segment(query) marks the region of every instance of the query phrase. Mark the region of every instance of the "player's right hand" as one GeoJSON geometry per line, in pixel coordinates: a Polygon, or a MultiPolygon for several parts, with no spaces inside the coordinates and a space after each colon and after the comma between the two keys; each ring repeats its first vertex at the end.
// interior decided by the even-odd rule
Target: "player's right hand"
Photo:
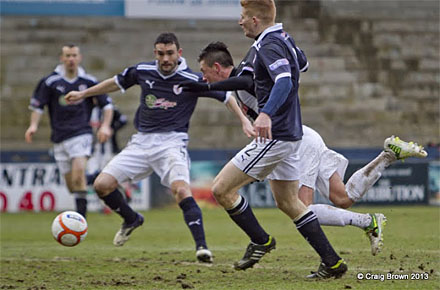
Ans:
{"type": "Polygon", "coordinates": [[[65,99],[67,104],[73,104],[78,101],[84,98],[84,96],[82,92],[78,91],[70,91],[69,93],[65,95],[64,99],[65,99]]]}
{"type": "Polygon", "coordinates": [[[211,90],[209,88],[209,87],[208,83],[203,82],[189,81],[185,81],[180,83],[179,82],[179,87],[183,89],[183,91],[188,92],[202,92],[211,90]]]}
{"type": "Polygon", "coordinates": [[[263,112],[260,112],[260,113],[256,119],[253,124],[254,129],[257,135],[256,138],[256,142],[266,143],[266,140],[272,140],[272,134],[271,130],[272,126],[272,122],[270,116],[263,112]]]}
{"type": "Polygon", "coordinates": [[[35,127],[31,126],[26,130],[25,135],[25,141],[28,143],[32,143],[32,138],[33,136],[37,130],[37,128],[35,127]]]}

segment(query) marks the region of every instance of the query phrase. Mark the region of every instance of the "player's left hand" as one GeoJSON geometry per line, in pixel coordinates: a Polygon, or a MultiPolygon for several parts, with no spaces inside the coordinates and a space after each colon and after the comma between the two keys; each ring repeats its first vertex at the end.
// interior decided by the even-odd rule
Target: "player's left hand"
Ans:
{"type": "Polygon", "coordinates": [[[98,140],[100,143],[104,143],[111,137],[113,133],[111,128],[108,126],[101,126],[98,131],[97,134],[98,140]]]}
{"type": "Polygon", "coordinates": [[[186,81],[179,83],[179,87],[180,87],[186,92],[200,92],[209,91],[209,84],[204,82],[189,81],[186,81]]]}
{"type": "Polygon", "coordinates": [[[249,120],[250,119],[245,118],[243,122],[242,120],[242,129],[245,134],[248,138],[256,137],[257,135],[252,124],[249,120]]]}
{"type": "Polygon", "coordinates": [[[256,142],[259,142],[266,143],[266,139],[272,140],[271,125],[271,120],[270,116],[265,113],[261,112],[258,116],[253,125],[254,129],[256,133],[256,142]]]}

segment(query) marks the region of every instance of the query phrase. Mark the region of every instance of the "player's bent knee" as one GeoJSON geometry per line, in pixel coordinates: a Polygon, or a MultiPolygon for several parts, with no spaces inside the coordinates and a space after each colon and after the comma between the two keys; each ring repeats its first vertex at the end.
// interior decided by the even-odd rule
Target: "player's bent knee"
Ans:
{"type": "Polygon", "coordinates": [[[182,186],[180,186],[173,190],[173,193],[177,202],[179,202],[184,199],[188,197],[192,196],[192,194],[189,188],[182,186]]]}
{"type": "Polygon", "coordinates": [[[220,205],[225,206],[228,204],[227,199],[227,195],[226,197],[227,192],[224,186],[222,186],[220,182],[214,183],[212,190],[213,195],[216,200],[220,205]]]}
{"type": "Polygon", "coordinates": [[[214,196],[216,200],[222,199],[221,198],[223,195],[224,191],[222,191],[222,189],[218,182],[214,182],[214,183],[211,189],[214,196]]]}
{"type": "Polygon", "coordinates": [[[115,190],[116,190],[117,186],[117,182],[108,182],[108,180],[107,180],[100,175],[96,178],[96,179],[93,185],[95,191],[98,195],[99,197],[103,197],[109,194],[115,190]]]}

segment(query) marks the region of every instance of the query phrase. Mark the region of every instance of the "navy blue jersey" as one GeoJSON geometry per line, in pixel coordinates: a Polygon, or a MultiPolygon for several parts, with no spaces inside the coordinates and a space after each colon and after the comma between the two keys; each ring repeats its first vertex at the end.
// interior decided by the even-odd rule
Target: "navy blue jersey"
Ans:
{"type": "Polygon", "coordinates": [[[134,123],[136,128],[139,132],[151,133],[168,132],[188,132],[189,121],[197,103],[198,97],[207,97],[214,98],[223,102],[227,101],[225,92],[216,91],[200,93],[188,92],[184,92],[179,86],[180,83],[189,79],[195,81],[201,81],[202,77],[188,68],[184,59],[180,58],[180,63],[175,72],[169,75],[162,75],[158,69],[156,62],[152,62],[140,63],[134,66],[126,68],[123,72],[115,76],[116,82],[121,89],[123,91],[136,84],[141,86],[140,104],[136,112],[134,123]]]}
{"type": "Polygon", "coordinates": [[[280,78],[290,76],[293,86],[285,102],[272,117],[272,135],[274,139],[289,141],[301,140],[303,134],[299,99],[298,94],[300,69],[306,70],[307,61],[302,51],[299,58],[298,55],[300,51],[296,46],[294,40],[283,30],[280,23],[266,29],[258,38],[253,45],[257,52],[254,63],[255,91],[258,102],[259,109],[261,110],[269,99],[270,94],[275,82],[280,78]]]}
{"type": "MultiPolygon", "coordinates": [[[[239,90],[235,92],[238,101],[243,111],[250,119],[254,121],[257,117],[259,112],[258,102],[255,96],[255,87],[252,87],[251,90],[239,90]]],[[[233,72],[235,74],[230,76],[242,76],[246,74],[251,74],[253,78],[254,70],[254,63],[256,56],[256,49],[253,47],[251,47],[237,68],[233,72]]]]}
{"type": "Polygon", "coordinates": [[[51,74],[40,81],[32,96],[30,104],[30,109],[43,113],[46,105],[48,106],[51,128],[51,141],[55,143],[59,143],[67,139],[83,134],[88,133],[92,134],[92,129],[89,123],[92,110],[94,106],[94,99],[101,108],[108,106],[112,106],[112,100],[106,95],[102,95],[96,96],[82,100],[73,105],[68,105],[63,97],[70,91],[82,91],[97,84],[96,80],[93,76],[86,74],[82,68],[78,68],[78,74],[77,78],[70,80],[65,78],[63,66],[59,65],[51,74]]]}

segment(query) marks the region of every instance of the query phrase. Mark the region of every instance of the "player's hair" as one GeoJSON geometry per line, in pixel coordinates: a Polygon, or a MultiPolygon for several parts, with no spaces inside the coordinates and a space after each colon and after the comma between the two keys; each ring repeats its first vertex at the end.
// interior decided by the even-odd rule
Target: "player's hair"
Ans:
{"type": "Polygon", "coordinates": [[[61,56],[63,53],[63,48],[66,47],[70,48],[77,47],[79,48],[79,46],[73,43],[69,43],[62,45],[60,53],[61,56]]]}
{"type": "Polygon", "coordinates": [[[242,7],[247,9],[248,15],[249,16],[255,16],[261,20],[264,24],[268,24],[275,21],[276,13],[276,7],[274,1],[275,0],[241,0],[240,3],[242,7]]]}
{"type": "Polygon", "coordinates": [[[209,67],[213,66],[215,62],[218,62],[221,66],[226,67],[233,66],[233,60],[231,55],[226,45],[222,42],[212,42],[206,46],[200,53],[198,58],[198,62],[204,61],[209,67]]]}
{"type": "Polygon", "coordinates": [[[167,33],[162,33],[157,37],[155,42],[154,45],[155,46],[160,43],[163,44],[175,44],[177,49],[181,48],[180,47],[178,40],[175,34],[173,33],[165,32],[167,33]]]}

